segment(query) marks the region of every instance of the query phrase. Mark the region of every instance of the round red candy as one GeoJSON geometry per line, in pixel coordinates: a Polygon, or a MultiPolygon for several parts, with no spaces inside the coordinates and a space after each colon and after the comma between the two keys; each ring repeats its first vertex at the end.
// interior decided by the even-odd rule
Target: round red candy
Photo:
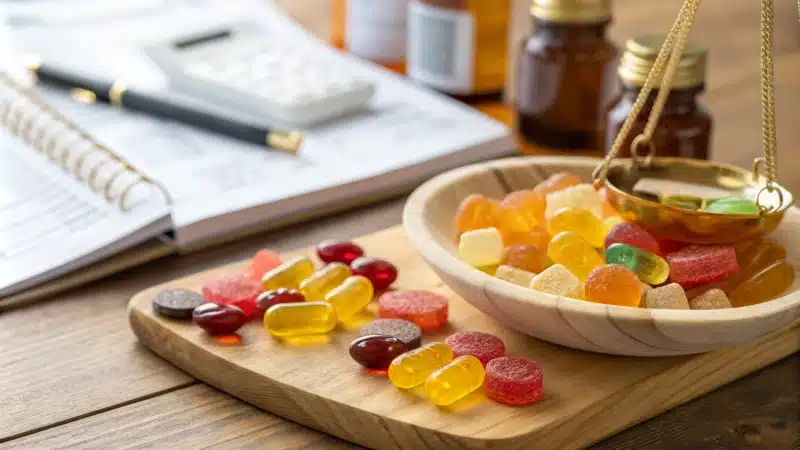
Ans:
{"type": "Polygon", "coordinates": [[[397,278],[398,272],[395,266],[387,261],[381,259],[364,257],[359,257],[350,264],[354,275],[361,275],[370,280],[376,290],[380,290],[388,288],[397,278]]]}
{"type": "Polygon", "coordinates": [[[424,290],[399,290],[387,292],[380,296],[378,300],[379,306],[379,314],[381,318],[397,318],[407,320],[416,324],[424,331],[437,330],[447,323],[448,307],[448,301],[446,297],[440,294],[424,290]]]}
{"type": "Polygon", "coordinates": [[[252,279],[259,282],[265,273],[279,266],[282,262],[278,255],[273,251],[264,249],[257,252],[255,256],[249,261],[245,274],[252,279]]]}
{"type": "Polygon", "coordinates": [[[707,246],[693,245],[666,255],[666,259],[670,267],[670,280],[686,288],[709,283],[723,279],[739,270],[734,247],[729,245],[707,246]]]}
{"type": "Polygon", "coordinates": [[[543,373],[536,362],[520,357],[501,357],[491,360],[485,367],[484,389],[487,397],[497,402],[509,405],[525,405],[534,403],[542,397],[543,387],[543,373]]]}
{"type": "Polygon", "coordinates": [[[614,226],[606,236],[604,244],[606,249],[612,245],[618,243],[626,244],[655,254],[660,254],[658,241],[648,232],[642,228],[632,223],[621,223],[614,226]]]}
{"type": "Polygon", "coordinates": [[[202,291],[203,296],[207,302],[236,306],[242,310],[246,317],[250,317],[261,312],[256,304],[256,300],[261,291],[260,283],[246,275],[242,274],[237,274],[233,275],[227,275],[207,280],[204,285],[202,291]]]}
{"type": "Polygon", "coordinates": [[[490,361],[505,355],[505,345],[501,339],[489,333],[464,331],[462,332],[457,332],[447,337],[444,342],[452,349],[454,358],[465,355],[472,355],[479,359],[484,366],[490,361]]]}
{"type": "Polygon", "coordinates": [[[348,241],[338,241],[326,240],[317,245],[316,250],[318,256],[324,263],[340,262],[348,265],[356,259],[362,256],[364,253],[363,249],[355,243],[348,241]]]}

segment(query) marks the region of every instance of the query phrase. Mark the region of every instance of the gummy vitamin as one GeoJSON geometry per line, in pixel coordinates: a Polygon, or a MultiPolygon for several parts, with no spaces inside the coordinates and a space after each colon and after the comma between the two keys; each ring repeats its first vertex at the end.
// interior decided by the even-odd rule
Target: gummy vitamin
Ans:
{"type": "Polygon", "coordinates": [[[535,246],[529,245],[514,245],[504,248],[499,264],[513,267],[534,273],[540,273],[553,264],[553,261],[548,257],[546,253],[535,246]]]}
{"type": "Polygon", "coordinates": [[[459,241],[458,250],[459,258],[466,263],[474,267],[482,267],[496,265],[500,262],[503,250],[503,240],[497,228],[488,228],[468,231],[462,234],[459,241]]]}
{"type": "Polygon", "coordinates": [[[670,280],[680,284],[685,288],[710,283],[714,281],[721,280],[739,270],[736,258],[735,249],[731,246],[726,245],[714,246],[703,246],[693,245],[667,255],[666,260],[670,267],[670,280]]]}
{"type": "Polygon", "coordinates": [[[246,275],[250,278],[258,282],[260,281],[265,273],[277,267],[281,264],[281,259],[275,252],[266,249],[262,249],[255,254],[253,258],[249,262],[246,271],[246,275]]]}
{"type": "Polygon", "coordinates": [[[542,371],[536,362],[520,357],[502,357],[490,361],[485,368],[484,390],[488,398],[503,404],[512,405],[524,405],[531,404],[541,399],[543,392],[543,375],[542,371]]]}
{"type": "Polygon", "coordinates": [[[262,292],[258,282],[243,274],[232,274],[208,279],[204,284],[202,290],[203,296],[207,302],[232,305],[240,308],[247,318],[260,313],[255,303],[256,298],[262,292]]]}
{"type": "Polygon", "coordinates": [[[408,320],[416,324],[424,331],[429,331],[439,329],[447,323],[448,309],[448,299],[443,295],[425,290],[399,290],[383,293],[378,300],[380,318],[396,318],[408,320]]]}
{"type": "Polygon", "coordinates": [[[656,309],[690,309],[687,297],[682,287],[676,283],[672,283],[664,286],[659,287],[647,292],[645,296],[645,303],[647,308],[656,309]]]}
{"type": "Polygon", "coordinates": [[[585,281],[591,271],[605,263],[602,257],[598,254],[596,250],[577,234],[571,231],[564,231],[553,237],[548,247],[547,252],[548,256],[555,262],[564,266],[582,281],[585,281]]]}
{"type": "Polygon", "coordinates": [[[455,225],[459,235],[468,231],[492,227],[496,226],[496,220],[499,210],[499,204],[495,201],[479,194],[472,194],[467,197],[460,203],[455,216],[455,225]]]}
{"type": "Polygon", "coordinates": [[[485,371],[482,363],[475,356],[465,355],[457,358],[432,374],[425,382],[425,391],[430,401],[439,406],[445,406],[453,403],[480,388],[483,384],[485,376],[485,371]]]}
{"type": "Polygon", "coordinates": [[[467,355],[471,355],[477,358],[484,366],[493,359],[501,357],[505,355],[505,345],[501,339],[489,333],[479,332],[461,331],[453,334],[447,337],[444,342],[451,348],[455,357],[467,355]]]}
{"type": "Polygon", "coordinates": [[[731,308],[732,306],[726,294],[721,289],[711,289],[689,301],[689,305],[691,309],[699,310],[720,309],[731,308]]]}
{"type": "Polygon", "coordinates": [[[293,303],[280,303],[269,308],[264,315],[264,326],[268,332],[277,337],[287,337],[322,334],[332,331],[337,323],[337,317],[334,309],[329,303],[322,301],[315,302],[293,303]]]}
{"type": "Polygon", "coordinates": [[[620,223],[611,228],[605,237],[603,245],[606,249],[612,245],[617,243],[626,244],[660,256],[661,252],[658,241],[648,232],[642,228],[634,224],[628,223],[620,223]]]}
{"type": "Polygon", "coordinates": [[[556,235],[563,231],[572,231],[576,233],[593,247],[597,248],[602,247],[606,236],[606,228],[602,220],[587,210],[568,207],[559,210],[547,221],[548,233],[551,235],[556,235]]]}
{"type": "Polygon", "coordinates": [[[664,259],[657,255],[626,244],[617,243],[611,245],[606,249],[605,258],[609,264],[618,264],[626,267],[634,273],[644,282],[653,285],[657,285],[666,281],[670,273],[670,266],[664,259]]]}
{"type": "Polygon", "coordinates": [[[583,283],[571,272],[567,268],[560,264],[555,264],[533,278],[529,287],[534,290],[551,294],[556,295],[575,298],[583,298],[583,283]]]}
{"type": "Polygon", "coordinates": [[[637,307],[641,301],[643,288],[641,282],[637,276],[625,266],[611,264],[598,267],[591,272],[584,286],[585,299],[594,302],[613,305],[637,307]]]}
{"type": "Polygon", "coordinates": [[[425,382],[430,375],[453,360],[453,355],[451,349],[445,344],[441,342],[436,342],[425,345],[415,350],[404,353],[393,360],[389,367],[388,374],[391,382],[396,386],[400,388],[407,389],[417,386],[425,382]]]}
{"type": "Polygon", "coordinates": [[[548,219],[554,216],[556,212],[564,208],[568,207],[587,210],[598,218],[603,218],[602,200],[597,192],[591,184],[579,184],[563,190],[548,194],[546,198],[546,211],[545,218],[548,219]]]}
{"type": "Polygon", "coordinates": [[[499,279],[501,279],[520,286],[528,288],[536,274],[528,271],[505,265],[501,265],[497,269],[494,276],[499,279]]]}

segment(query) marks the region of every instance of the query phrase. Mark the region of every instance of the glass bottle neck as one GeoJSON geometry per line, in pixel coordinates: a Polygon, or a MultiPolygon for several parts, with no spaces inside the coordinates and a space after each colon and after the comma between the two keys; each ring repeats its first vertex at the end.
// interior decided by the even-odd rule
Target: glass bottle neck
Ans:
{"type": "Polygon", "coordinates": [[[569,43],[594,42],[605,40],[606,30],[611,20],[595,23],[564,23],[548,21],[534,17],[533,20],[534,34],[547,39],[551,42],[565,44],[569,43]]]}
{"type": "MultiPolygon", "coordinates": [[[[664,107],[664,112],[670,114],[689,114],[697,111],[697,96],[704,91],[704,85],[694,87],[675,89],[671,89],[664,107]]],[[[641,87],[637,86],[623,85],[622,100],[633,104],[641,91],[641,87]]],[[[658,91],[653,89],[643,107],[643,117],[651,111],[657,95],[658,91]]]]}

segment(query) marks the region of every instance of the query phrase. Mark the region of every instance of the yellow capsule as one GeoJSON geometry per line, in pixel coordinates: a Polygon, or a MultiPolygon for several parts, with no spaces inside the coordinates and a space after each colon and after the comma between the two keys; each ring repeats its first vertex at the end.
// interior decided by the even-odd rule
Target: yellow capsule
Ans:
{"type": "Polygon", "coordinates": [[[348,277],[352,274],[351,268],[345,264],[338,262],[329,263],[329,264],[314,273],[300,283],[299,289],[308,301],[316,301],[323,300],[326,294],[339,285],[348,277]]]}
{"type": "Polygon", "coordinates": [[[323,334],[333,330],[337,323],[337,317],[334,309],[328,302],[304,302],[302,303],[284,303],[274,305],[267,310],[264,316],[264,326],[268,332],[277,337],[284,337],[323,334]]]}
{"type": "Polygon", "coordinates": [[[484,365],[474,356],[468,354],[457,358],[431,375],[425,383],[425,390],[428,397],[434,404],[442,406],[449,405],[464,397],[482,386],[485,375],[484,365]]]}
{"type": "Polygon", "coordinates": [[[595,249],[576,233],[572,231],[563,231],[552,238],[547,250],[548,256],[556,263],[563,265],[583,282],[587,280],[590,272],[596,268],[604,264],[603,258],[599,255],[595,249]]]}
{"type": "Polygon", "coordinates": [[[563,231],[574,231],[593,247],[597,248],[603,247],[606,231],[603,221],[587,210],[568,207],[559,210],[548,220],[547,224],[549,235],[554,236],[563,231]]]}
{"type": "Polygon", "coordinates": [[[425,382],[429,375],[436,371],[450,362],[453,358],[453,353],[449,346],[441,342],[434,342],[403,354],[394,359],[390,365],[388,372],[389,379],[397,387],[406,389],[415,387],[425,382]]]}
{"type": "Polygon", "coordinates": [[[265,273],[261,280],[263,290],[267,291],[274,290],[281,288],[292,289],[297,289],[301,282],[313,274],[315,269],[311,260],[306,257],[296,257],[265,273]]]}
{"type": "Polygon", "coordinates": [[[356,314],[365,308],[373,298],[374,290],[372,283],[366,277],[359,275],[355,275],[348,278],[337,287],[330,291],[325,297],[325,301],[331,304],[335,309],[339,319],[345,319],[356,314]]]}

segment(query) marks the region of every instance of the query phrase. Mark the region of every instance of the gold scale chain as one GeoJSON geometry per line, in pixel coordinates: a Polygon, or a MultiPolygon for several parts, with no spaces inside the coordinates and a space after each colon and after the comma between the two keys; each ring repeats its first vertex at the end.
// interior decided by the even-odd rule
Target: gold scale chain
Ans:
{"type": "MultiPolygon", "coordinates": [[[[600,182],[605,180],[611,161],[615,158],[631,131],[635,120],[641,112],[653,89],[659,89],[645,128],[631,143],[631,153],[634,158],[640,157],[640,147],[647,147],[649,151],[648,156],[654,156],[656,151],[651,139],[668,97],[671,85],[678,68],[683,51],[701,0],[685,0],[672,27],[667,36],[663,45],[645,82],[604,161],[596,172],[595,181],[600,182]]],[[[761,0],[761,43],[760,47],[761,73],[762,129],[762,145],[766,163],[768,183],[767,190],[774,189],[771,183],[777,179],[774,93],[773,34],[773,0],[761,0]]],[[[798,0],[798,11],[800,15],[800,0],[798,0]]]]}

